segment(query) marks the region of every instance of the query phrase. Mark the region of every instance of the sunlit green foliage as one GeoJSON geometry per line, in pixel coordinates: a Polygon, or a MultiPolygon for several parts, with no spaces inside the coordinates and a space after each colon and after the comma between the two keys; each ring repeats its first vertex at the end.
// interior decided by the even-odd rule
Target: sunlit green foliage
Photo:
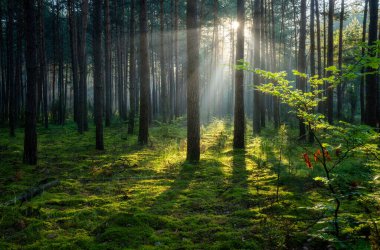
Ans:
{"type": "MultiPolygon", "coordinates": [[[[247,151],[232,151],[232,129],[230,121],[215,120],[210,125],[202,127],[201,162],[196,166],[185,163],[186,133],[184,120],[166,125],[158,124],[152,128],[150,144],[146,147],[138,146],[135,135],[127,137],[127,128],[122,124],[116,124],[105,130],[106,151],[102,153],[93,150],[94,128],[88,133],[79,136],[74,125],[39,130],[39,151],[41,160],[37,167],[21,165],[22,137],[10,138],[4,130],[0,134],[2,143],[0,168],[1,174],[0,184],[2,204],[48,177],[61,179],[61,185],[49,190],[27,202],[13,206],[0,206],[0,249],[7,249],[148,249],[153,248],[176,249],[277,249],[303,246],[322,249],[332,245],[342,249],[359,247],[369,249],[371,242],[365,238],[372,234],[373,225],[377,225],[380,217],[377,209],[379,193],[378,184],[378,163],[360,155],[342,163],[336,171],[342,190],[351,190],[352,198],[347,197],[341,208],[340,225],[344,238],[338,240],[331,236],[331,206],[325,199],[329,192],[320,187],[324,185],[314,178],[323,175],[323,169],[317,163],[312,170],[306,167],[302,155],[305,149],[297,147],[294,141],[296,133],[288,128],[286,135],[272,136],[279,132],[269,129],[263,130],[260,137],[247,137],[247,151]],[[283,152],[281,168],[277,169],[281,147],[283,152]],[[354,193],[366,193],[359,201],[354,193]],[[276,199],[277,184],[279,188],[279,200],[276,199]],[[282,174],[277,183],[277,170],[282,174]],[[279,137],[284,142],[280,148],[279,137]]],[[[326,143],[333,144],[334,138],[327,138],[326,143]]],[[[247,134],[252,135],[252,129],[248,125],[247,134]]],[[[311,152],[315,147],[304,145],[311,152]]],[[[331,155],[333,160],[337,159],[336,155],[331,155]]]]}

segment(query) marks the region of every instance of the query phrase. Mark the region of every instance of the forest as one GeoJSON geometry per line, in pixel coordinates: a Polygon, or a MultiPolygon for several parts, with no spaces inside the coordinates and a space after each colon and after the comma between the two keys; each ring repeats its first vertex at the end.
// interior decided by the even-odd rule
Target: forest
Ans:
{"type": "Polygon", "coordinates": [[[379,0],[0,0],[0,249],[333,249],[380,249],[380,33],[379,0]]]}

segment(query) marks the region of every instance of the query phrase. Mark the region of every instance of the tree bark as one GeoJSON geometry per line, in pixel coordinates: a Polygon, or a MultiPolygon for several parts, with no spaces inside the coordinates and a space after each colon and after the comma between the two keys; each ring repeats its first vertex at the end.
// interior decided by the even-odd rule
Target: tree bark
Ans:
{"type": "Polygon", "coordinates": [[[37,143],[36,120],[36,84],[37,86],[36,77],[37,68],[36,47],[36,25],[35,0],[24,0],[23,2],[25,19],[25,30],[26,50],[25,57],[26,61],[27,77],[27,102],[25,112],[25,130],[24,145],[23,162],[26,164],[35,165],[37,162],[37,143]]]}
{"type": "Polygon", "coordinates": [[[88,0],[82,0],[82,9],[81,18],[82,16],[80,31],[80,37],[78,53],[79,73],[79,85],[78,106],[78,133],[82,133],[88,129],[87,114],[87,70],[86,47],[86,34],[87,30],[88,8],[88,0]]]}
{"type": "Polygon", "coordinates": [[[147,0],[141,0],[140,3],[141,8],[140,13],[140,51],[141,63],[139,68],[140,78],[140,106],[139,131],[138,140],[140,144],[145,145],[148,143],[149,114],[150,110],[149,104],[150,90],[150,74],[145,73],[149,70],[148,41],[147,34],[147,0]]]}
{"type": "Polygon", "coordinates": [[[14,18],[14,1],[8,1],[7,7],[8,7],[7,33],[7,80],[8,98],[7,98],[9,102],[8,106],[9,124],[9,133],[11,137],[15,136],[16,117],[15,114],[16,110],[15,109],[15,90],[14,59],[14,43],[13,39],[14,37],[13,32],[14,32],[13,28],[14,18]]]}
{"type": "MultiPolygon", "coordinates": [[[[235,70],[235,99],[234,122],[234,131],[233,148],[241,149],[245,147],[245,141],[244,143],[245,133],[245,123],[244,100],[244,71],[240,70],[235,70]]],[[[237,66],[242,64],[241,60],[244,60],[244,44],[245,10],[245,0],[237,0],[237,20],[239,24],[237,31],[236,56],[236,62],[237,66]]]]}
{"type": "Polygon", "coordinates": [[[136,108],[136,77],[135,75],[136,71],[135,62],[136,64],[135,55],[135,0],[131,0],[131,4],[130,25],[130,44],[129,51],[130,55],[129,70],[129,81],[130,105],[130,109],[128,127],[128,134],[133,134],[134,128],[134,124],[136,108]]]}
{"type": "Polygon", "coordinates": [[[103,111],[103,97],[102,58],[102,11],[102,0],[93,0],[93,23],[94,27],[93,34],[93,48],[94,70],[94,114],[96,129],[96,150],[104,150],[103,133],[103,123],[102,119],[103,111]]]}
{"type": "MultiPolygon", "coordinates": [[[[343,60],[342,62],[343,48],[343,31],[344,11],[344,4],[345,4],[344,0],[341,0],[341,10],[340,15],[339,34],[339,42],[338,61],[338,68],[340,72],[340,76],[342,76],[342,68],[343,60]]],[[[337,87],[337,118],[340,119],[342,118],[343,92],[344,87],[343,89],[344,82],[342,80],[337,87]]]]}
{"type": "MultiPolygon", "coordinates": [[[[300,73],[306,73],[306,18],[306,0],[301,0],[301,7],[300,11],[301,15],[300,20],[299,43],[297,69],[300,73]]],[[[306,128],[303,119],[299,119],[299,139],[301,140],[305,140],[306,138],[306,128]]],[[[306,79],[302,77],[297,77],[297,88],[301,90],[303,92],[305,92],[306,88],[306,79]]]]}
{"type": "Polygon", "coordinates": [[[187,14],[186,18],[187,34],[187,56],[188,60],[187,69],[187,160],[190,162],[198,162],[200,158],[200,128],[199,105],[199,30],[199,25],[197,15],[198,4],[197,1],[187,0],[187,14]]]}
{"type": "MultiPolygon", "coordinates": [[[[260,42],[261,32],[261,21],[262,17],[261,8],[261,0],[255,0],[253,4],[253,12],[252,10],[254,22],[253,26],[254,46],[254,52],[253,57],[254,65],[253,63],[254,68],[260,68],[261,62],[261,46],[260,42]]],[[[254,100],[253,107],[253,131],[255,134],[259,134],[261,130],[261,126],[260,97],[260,92],[255,89],[260,83],[260,78],[258,74],[254,74],[254,85],[253,96],[254,100]]]]}
{"type": "Polygon", "coordinates": [[[161,84],[161,113],[163,121],[163,122],[167,122],[168,120],[168,92],[166,78],[166,68],[164,42],[164,1],[160,0],[160,62],[161,84]]]}
{"type": "Polygon", "coordinates": [[[112,69],[111,46],[111,35],[110,12],[110,0],[105,0],[104,2],[105,14],[104,12],[105,18],[105,50],[104,48],[105,54],[105,86],[106,90],[105,97],[106,101],[105,106],[105,127],[109,127],[111,123],[112,109],[112,69]]]}
{"type": "Polygon", "coordinates": [[[76,16],[75,14],[73,0],[68,0],[68,10],[69,24],[70,46],[72,70],[73,91],[74,107],[74,121],[78,123],[79,109],[79,94],[78,71],[78,44],[77,33],[76,16]]]}
{"type": "MultiPolygon", "coordinates": [[[[333,24],[335,0],[329,0],[328,24],[328,31],[327,52],[327,67],[333,66],[334,64],[334,54],[333,33],[333,24]]],[[[333,122],[333,96],[334,90],[332,85],[328,83],[327,84],[327,118],[329,123],[332,124],[333,122]]],[[[327,76],[331,76],[331,72],[327,72],[327,76]]]]}
{"type": "MultiPolygon", "coordinates": [[[[366,124],[373,127],[379,127],[379,118],[377,112],[377,105],[379,105],[378,98],[379,98],[378,91],[379,88],[377,80],[377,73],[376,69],[373,69],[367,66],[366,73],[367,73],[366,80],[366,106],[365,104],[366,112],[366,124]]],[[[368,43],[369,46],[374,46],[377,39],[378,25],[378,12],[379,0],[369,0],[369,20],[368,43]]],[[[376,57],[376,49],[372,47],[368,48],[368,55],[372,57],[376,57]]]]}
{"type": "MultiPolygon", "coordinates": [[[[365,68],[363,67],[361,71],[363,75],[361,78],[360,87],[360,100],[361,118],[361,122],[364,123],[365,123],[366,119],[365,112],[365,75],[364,77],[365,68]]],[[[362,39],[362,43],[364,44],[366,40],[367,25],[368,5],[368,1],[370,0],[365,0],[365,4],[363,22],[362,39]]],[[[362,57],[366,56],[365,55],[365,49],[363,46],[362,51],[362,57]]]]}

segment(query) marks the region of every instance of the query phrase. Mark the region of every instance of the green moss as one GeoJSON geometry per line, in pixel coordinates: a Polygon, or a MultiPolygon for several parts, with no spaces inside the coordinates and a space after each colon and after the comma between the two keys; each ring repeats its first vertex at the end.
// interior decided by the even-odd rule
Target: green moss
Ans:
{"type": "MultiPolygon", "coordinates": [[[[331,245],[354,249],[367,249],[371,244],[368,236],[373,234],[373,227],[368,216],[364,211],[364,203],[357,203],[357,194],[343,199],[341,213],[342,240],[331,237],[331,202],[323,185],[314,181],[313,177],[324,174],[318,166],[309,171],[300,156],[303,152],[290,142],[283,159],[279,187],[279,201],[276,200],[278,146],[271,136],[277,132],[272,129],[264,130],[261,137],[253,137],[247,132],[246,151],[232,150],[232,129],[229,121],[214,120],[211,124],[202,127],[201,160],[197,166],[185,162],[186,144],[185,120],[180,119],[170,124],[156,124],[150,131],[150,144],[146,147],[138,146],[136,135],[128,136],[126,126],[121,123],[115,123],[109,128],[105,128],[105,152],[94,150],[94,127],[82,135],[77,133],[75,125],[71,123],[63,127],[53,125],[48,129],[39,128],[39,162],[37,166],[22,165],[22,131],[18,129],[16,138],[9,138],[6,131],[0,130],[0,181],[1,203],[6,202],[46,179],[61,179],[61,184],[20,205],[0,206],[0,249],[272,249],[308,247],[321,248],[331,245]]],[[[356,158],[340,166],[335,179],[341,184],[340,189],[345,196],[345,190],[372,195],[371,204],[367,205],[373,219],[379,221],[377,209],[379,197],[372,179],[378,174],[375,163],[367,164],[366,159],[356,158]]]]}

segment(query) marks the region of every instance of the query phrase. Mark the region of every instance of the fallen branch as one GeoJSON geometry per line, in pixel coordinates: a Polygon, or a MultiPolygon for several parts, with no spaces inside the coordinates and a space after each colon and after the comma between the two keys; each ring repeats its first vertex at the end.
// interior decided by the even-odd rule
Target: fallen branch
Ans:
{"type": "Polygon", "coordinates": [[[21,204],[26,201],[30,200],[35,197],[43,193],[44,191],[56,186],[60,184],[60,180],[53,180],[53,181],[43,184],[37,187],[34,187],[30,189],[26,192],[19,196],[5,203],[5,206],[12,205],[13,205],[20,201],[22,203],[21,204]]]}

